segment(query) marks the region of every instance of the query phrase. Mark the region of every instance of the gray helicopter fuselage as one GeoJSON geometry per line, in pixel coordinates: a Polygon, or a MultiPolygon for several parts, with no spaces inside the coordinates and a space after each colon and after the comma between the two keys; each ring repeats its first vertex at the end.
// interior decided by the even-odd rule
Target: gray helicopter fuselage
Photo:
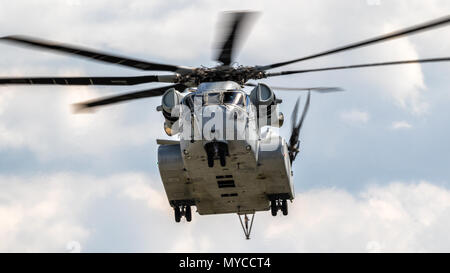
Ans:
{"type": "Polygon", "coordinates": [[[256,107],[238,83],[229,82],[214,82],[200,84],[196,92],[190,93],[183,98],[181,104],[189,105],[188,99],[200,98],[199,107],[184,107],[179,113],[179,120],[177,132],[181,135],[179,142],[162,142],[158,149],[158,163],[161,176],[168,199],[172,206],[195,205],[199,214],[241,213],[240,214],[269,210],[270,206],[270,201],[279,199],[290,200],[294,199],[291,165],[285,140],[278,135],[270,131],[261,136],[256,107]],[[220,155],[220,148],[225,157],[223,163],[217,156],[217,149],[220,155]],[[224,101],[228,97],[232,97],[235,101],[224,101]]]}

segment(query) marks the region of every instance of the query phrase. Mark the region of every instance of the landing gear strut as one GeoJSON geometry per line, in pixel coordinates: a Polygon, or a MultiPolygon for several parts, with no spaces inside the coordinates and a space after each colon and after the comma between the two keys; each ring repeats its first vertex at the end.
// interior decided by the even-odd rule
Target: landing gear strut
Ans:
{"type": "Polygon", "coordinates": [[[187,205],[176,205],[178,206],[174,206],[174,212],[175,220],[177,223],[181,221],[181,217],[184,216],[187,222],[191,222],[192,218],[192,215],[191,206],[187,205]]]}
{"type": "Polygon", "coordinates": [[[288,215],[288,207],[287,200],[285,199],[273,199],[275,200],[271,200],[271,212],[272,216],[276,216],[279,209],[280,210],[281,210],[284,216],[288,215]]]}

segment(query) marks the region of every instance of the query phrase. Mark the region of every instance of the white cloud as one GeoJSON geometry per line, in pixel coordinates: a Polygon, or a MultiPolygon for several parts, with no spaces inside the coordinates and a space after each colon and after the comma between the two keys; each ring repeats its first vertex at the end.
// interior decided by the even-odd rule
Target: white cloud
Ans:
{"type": "Polygon", "coordinates": [[[369,120],[369,115],[367,112],[354,109],[353,110],[345,111],[340,114],[340,118],[344,121],[353,124],[364,124],[368,122],[369,120]]]}
{"type": "Polygon", "coordinates": [[[268,224],[264,238],[276,241],[281,245],[285,244],[285,249],[291,251],[353,251],[358,252],[373,251],[375,243],[380,251],[388,252],[415,251],[450,251],[450,241],[443,231],[432,233],[436,230],[444,230],[450,226],[450,191],[423,181],[418,183],[403,183],[395,182],[385,186],[372,186],[357,195],[353,195],[344,191],[331,189],[315,190],[299,194],[291,209],[291,215],[283,222],[276,218],[268,224]],[[273,230],[280,231],[274,234],[273,230]]]}
{"type": "Polygon", "coordinates": [[[396,121],[392,123],[391,128],[395,130],[402,129],[411,129],[412,127],[413,126],[409,123],[405,121],[396,121]]]}
{"type": "Polygon", "coordinates": [[[162,194],[158,191],[149,186],[147,182],[141,178],[137,181],[127,186],[123,193],[125,197],[131,198],[132,200],[145,201],[149,208],[157,210],[167,211],[167,207],[168,203],[166,196],[162,194]]]}
{"type": "MultiPolygon", "coordinates": [[[[424,92],[427,90],[424,82],[424,77],[421,66],[417,64],[410,64],[412,65],[389,66],[378,69],[374,68],[364,70],[364,76],[370,85],[375,86],[383,92],[388,97],[392,97],[395,103],[404,109],[409,111],[414,114],[419,115],[426,113],[429,106],[424,97],[424,92]]],[[[412,42],[406,38],[402,40],[392,41],[389,46],[390,50],[382,50],[378,52],[376,61],[398,60],[404,60],[421,59],[412,42]]],[[[387,26],[382,33],[387,33],[400,28],[400,26],[387,26]]]]}
{"type": "MultiPolygon", "coordinates": [[[[86,175],[66,173],[28,177],[10,176],[0,176],[0,186],[2,190],[0,194],[0,252],[36,252],[49,251],[64,252],[68,244],[72,242],[78,242],[82,245],[89,239],[92,233],[96,231],[93,227],[98,223],[90,223],[85,219],[88,212],[95,209],[95,203],[107,197],[115,199],[137,200],[142,199],[144,195],[149,208],[157,211],[162,210],[167,213],[168,203],[165,198],[165,194],[155,189],[151,178],[141,174],[129,173],[100,178],[86,175]],[[140,190],[142,195],[136,194],[136,190],[140,190]],[[145,195],[148,191],[151,195],[145,195]]],[[[143,203],[142,208],[147,208],[143,203]]]]}
{"type": "Polygon", "coordinates": [[[269,212],[257,213],[251,241],[245,241],[236,215],[199,216],[195,212],[192,223],[175,223],[168,202],[159,182],[145,175],[128,173],[103,177],[95,177],[71,173],[60,173],[47,176],[24,177],[14,176],[0,176],[0,185],[3,189],[0,195],[0,251],[51,251],[66,252],[68,244],[79,243],[82,251],[123,251],[120,245],[114,242],[120,239],[107,236],[110,229],[108,218],[115,216],[119,207],[124,213],[114,219],[114,226],[120,227],[120,236],[140,247],[135,251],[211,251],[215,252],[230,251],[258,252],[262,251],[315,252],[365,252],[369,251],[394,252],[450,251],[450,240],[447,235],[450,224],[450,191],[425,181],[414,183],[394,182],[384,186],[373,185],[358,193],[353,194],[338,189],[319,189],[298,193],[296,199],[290,205],[288,216],[271,217],[269,212]],[[113,243],[104,249],[94,244],[99,234],[104,234],[113,243]],[[107,211],[100,211],[99,202],[106,202],[107,211]]]}

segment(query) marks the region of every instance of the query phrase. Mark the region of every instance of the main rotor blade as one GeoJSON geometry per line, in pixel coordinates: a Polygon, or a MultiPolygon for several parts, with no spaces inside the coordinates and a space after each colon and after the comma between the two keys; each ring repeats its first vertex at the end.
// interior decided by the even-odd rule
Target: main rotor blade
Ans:
{"type": "Polygon", "coordinates": [[[271,86],[271,88],[282,91],[313,91],[321,93],[337,92],[344,91],[342,88],[336,87],[319,87],[303,88],[285,87],[271,86]]]}
{"type": "Polygon", "coordinates": [[[222,21],[228,21],[226,22],[222,22],[223,26],[222,26],[224,34],[225,34],[221,41],[218,41],[218,45],[220,45],[217,49],[218,51],[216,60],[223,63],[223,65],[230,65],[233,60],[234,55],[238,41],[242,36],[245,28],[248,24],[250,20],[257,13],[253,12],[246,11],[242,12],[228,12],[223,15],[222,21]]]}
{"type": "Polygon", "coordinates": [[[35,85],[134,85],[153,82],[162,82],[173,83],[177,79],[177,75],[150,75],[146,76],[126,77],[41,77],[19,78],[0,78],[0,85],[16,84],[35,85]]]}
{"type": "Polygon", "coordinates": [[[333,49],[301,58],[289,61],[277,63],[269,65],[264,66],[260,66],[259,69],[264,70],[271,69],[282,66],[294,63],[324,56],[357,48],[366,46],[385,41],[401,37],[418,33],[422,31],[427,31],[437,27],[441,27],[446,25],[446,24],[450,23],[450,15],[448,15],[443,17],[414,26],[372,38],[333,49]]]}
{"type": "MultiPolygon", "coordinates": [[[[338,87],[318,87],[302,88],[290,87],[270,86],[270,88],[282,91],[313,91],[321,93],[335,92],[344,91],[342,88],[338,87]]],[[[246,83],[243,85],[250,86],[257,86],[257,84],[251,83],[246,83]]]]}
{"type": "Polygon", "coordinates": [[[68,54],[75,55],[102,62],[120,65],[148,71],[167,71],[176,72],[181,74],[192,71],[191,68],[165,64],[153,63],[125,57],[112,55],[80,47],[62,44],[24,36],[8,36],[0,38],[2,40],[12,42],[23,45],[32,46],[44,49],[52,50],[68,54]]]}
{"type": "Polygon", "coordinates": [[[345,66],[340,66],[321,68],[301,70],[284,71],[271,73],[267,73],[266,76],[269,77],[285,75],[303,73],[323,71],[334,70],[350,69],[354,68],[371,67],[379,66],[396,65],[405,64],[418,63],[441,62],[450,61],[450,57],[446,57],[442,58],[432,58],[428,59],[410,60],[400,61],[388,62],[361,64],[345,66]]]}
{"type": "Polygon", "coordinates": [[[171,85],[150,89],[139,91],[132,92],[120,95],[105,97],[92,100],[74,104],[76,112],[84,110],[90,108],[101,106],[118,103],[120,102],[138,99],[151,97],[163,95],[165,91],[171,88],[180,89],[184,90],[187,87],[179,83],[174,85],[171,85]]]}

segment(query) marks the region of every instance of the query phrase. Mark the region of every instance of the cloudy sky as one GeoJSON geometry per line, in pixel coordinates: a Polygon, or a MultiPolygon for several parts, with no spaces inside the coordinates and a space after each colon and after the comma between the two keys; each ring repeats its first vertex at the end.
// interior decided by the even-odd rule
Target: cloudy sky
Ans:
{"type": "MultiPolygon", "coordinates": [[[[123,87],[4,86],[0,88],[0,251],[158,252],[178,251],[225,252],[295,252],[450,251],[450,167],[450,126],[449,63],[442,63],[315,73],[265,80],[269,84],[296,87],[321,86],[340,86],[347,91],[328,95],[314,94],[302,135],[302,153],[294,165],[296,196],[288,217],[257,213],[251,241],[245,241],[236,215],[206,216],[194,215],[191,223],[175,223],[159,175],[156,162],[156,138],[164,138],[162,115],[155,111],[160,99],[154,98],[104,108],[93,114],[72,114],[70,104],[99,96],[140,89],[123,87]]],[[[292,59],[450,14],[450,2],[445,0],[421,0],[283,1],[204,1],[142,1],[32,0],[32,1],[0,1],[0,35],[23,34],[100,49],[108,52],[165,63],[195,66],[214,66],[212,48],[220,11],[248,9],[262,11],[237,58],[239,64],[260,65],[292,59]]],[[[68,76],[145,75],[139,71],[16,46],[0,44],[0,76],[68,76]]],[[[369,47],[292,65],[285,68],[299,69],[382,61],[449,56],[450,31],[448,27],[369,47]]],[[[278,96],[284,99],[281,109],[289,119],[297,93],[279,91],[278,96]]],[[[287,125],[280,133],[289,136],[287,125]]]]}

